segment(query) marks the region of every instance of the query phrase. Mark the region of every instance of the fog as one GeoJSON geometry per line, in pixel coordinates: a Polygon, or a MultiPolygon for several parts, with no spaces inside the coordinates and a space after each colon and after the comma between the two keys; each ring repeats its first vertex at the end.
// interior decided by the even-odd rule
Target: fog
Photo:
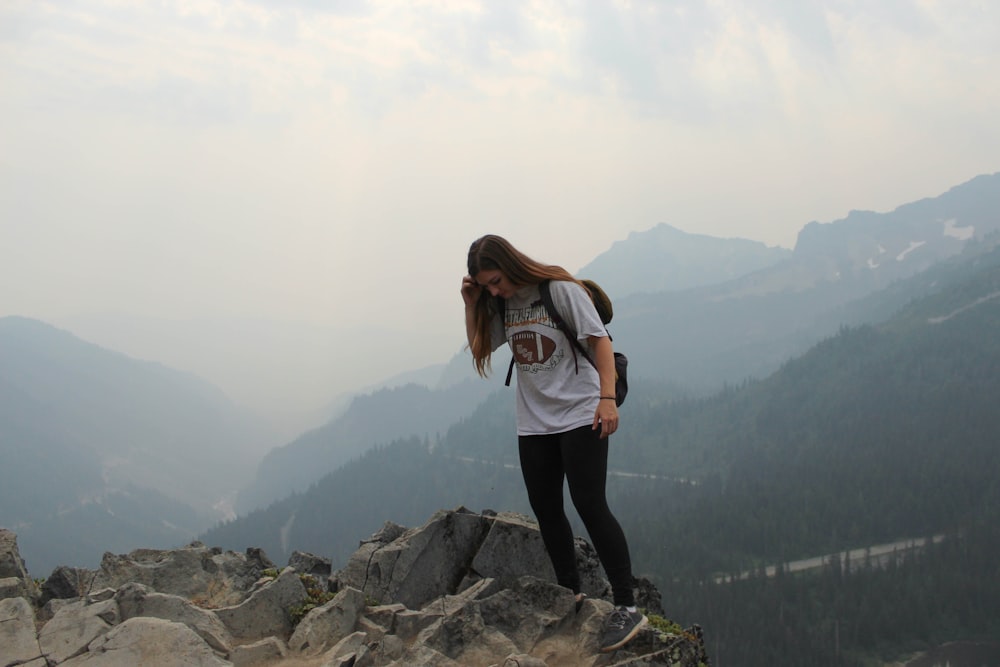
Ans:
{"type": "Polygon", "coordinates": [[[1000,4],[980,2],[697,1],[493,2],[477,1],[223,2],[180,0],[155,3],[83,0],[69,3],[0,3],[0,312],[39,318],[103,346],[198,374],[291,433],[322,421],[340,396],[401,372],[449,360],[464,344],[459,286],[468,244],[481,233],[500,233],[537,258],[575,271],[627,234],[667,223],[693,233],[746,238],[791,248],[803,224],[842,218],[852,209],[889,210],[998,169],[1000,4]]]}

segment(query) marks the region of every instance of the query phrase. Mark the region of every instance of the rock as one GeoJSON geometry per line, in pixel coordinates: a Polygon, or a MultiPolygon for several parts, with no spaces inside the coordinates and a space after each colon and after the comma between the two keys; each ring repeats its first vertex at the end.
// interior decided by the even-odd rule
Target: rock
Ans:
{"type": "Polygon", "coordinates": [[[368,653],[367,644],[367,635],[363,632],[353,632],[341,638],[324,656],[323,667],[354,667],[359,660],[368,653]]]}
{"type": "Polygon", "coordinates": [[[41,586],[41,605],[53,599],[70,599],[85,596],[91,589],[94,580],[97,572],[81,568],[74,568],[61,566],[54,569],[50,575],[41,586]]]}
{"type": "Polygon", "coordinates": [[[304,604],[307,594],[298,574],[293,568],[285,568],[277,578],[267,583],[239,605],[214,610],[233,638],[245,640],[259,640],[271,636],[286,639],[292,633],[291,608],[304,604]]]}
{"type": "Polygon", "coordinates": [[[359,617],[366,609],[365,595],[355,588],[345,588],[337,593],[333,599],[319,607],[311,610],[298,625],[288,643],[290,649],[297,652],[320,653],[352,633],[359,617]]]}
{"type": "Polygon", "coordinates": [[[28,601],[24,597],[0,599],[0,666],[28,663],[41,657],[42,653],[36,634],[33,609],[28,601]]]}
{"type": "MultiPolygon", "coordinates": [[[[554,582],[555,577],[536,524],[522,515],[509,513],[476,515],[463,510],[437,512],[423,527],[404,531],[396,530],[393,525],[387,525],[369,541],[364,542],[349,560],[347,565],[333,576],[337,586],[353,586],[379,602],[394,601],[415,609],[440,596],[455,593],[485,578],[496,579],[501,587],[509,585],[523,574],[530,573],[554,582]]],[[[591,597],[609,596],[610,588],[591,549],[582,540],[578,540],[578,559],[584,591],[591,597]]]]}
{"type": "Polygon", "coordinates": [[[229,655],[232,641],[228,631],[216,614],[198,607],[181,597],[162,593],[150,592],[143,584],[131,583],[118,590],[115,597],[122,620],[139,617],[158,618],[184,624],[192,630],[215,651],[223,655],[229,655]]]}
{"type": "Polygon", "coordinates": [[[33,602],[39,595],[38,587],[31,577],[19,552],[16,534],[4,528],[0,528],[0,599],[23,597],[33,602]]]}
{"type": "Polygon", "coordinates": [[[252,667],[275,664],[285,658],[288,652],[284,642],[274,637],[269,637],[256,642],[235,647],[230,654],[229,658],[235,667],[252,667]]]}
{"type": "Polygon", "coordinates": [[[155,618],[132,618],[122,623],[92,642],[88,647],[87,652],[60,664],[60,667],[158,667],[169,667],[180,665],[187,667],[227,667],[233,664],[216,655],[190,628],[183,624],[155,618]]]}
{"type": "Polygon", "coordinates": [[[437,512],[422,528],[408,531],[390,542],[372,541],[363,544],[350,559],[347,566],[337,574],[338,587],[346,585],[357,588],[378,602],[396,601],[414,609],[443,594],[455,592],[469,569],[472,559],[488,528],[487,523],[478,515],[455,512],[437,512]]]}
{"type": "Polygon", "coordinates": [[[293,568],[299,573],[313,576],[325,582],[332,573],[332,565],[330,559],[317,556],[305,552],[293,551],[288,562],[288,566],[293,568]]]}
{"type": "Polygon", "coordinates": [[[42,628],[38,636],[39,643],[42,653],[52,662],[61,663],[86,651],[90,643],[108,632],[120,620],[117,605],[113,600],[91,604],[82,599],[62,606],[42,628]]]}
{"type": "Polygon", "coordinates": [[[207,548],[198,542],[180,549],[168,550],[138,549],[124,555],[105,554],[99,570],[95,575],[92,586],[97,588],[108,587],[117,589],[128,583],[141,583],[153,591],[181,596],[206,607],[235,605],[245,600],[248,592],[270,562],[259,549],[249,550],[247,555],[207,548]]]}
{"type": "MultiPolygon", "coordinates": [[[[176,665],[258,667],[386,667],[491,665],[495,667],[543,667],[631,665],[693,667],[708,663],[700,628],[694,626],[675,635],[647,627],[623,649],[607,655],[598,653],[597,641],[606,615],[611,611],[610,593],[593,550],[584,540],[577,539],[577,557],[588,598],[578,611],[572,592],[556,584],[535,524],[521,515],[494,513],[475,514],[461,508],[436,514],[423,526],[412,530],[388,522],[358,549],[342,570],[327,576],[325,559],[298,552],[290,560],[310,574],[288,567],[276,577],[260,576],[271,561],[257,548],[240,555],[195,543],[176,550],[136,550],[125,556],[106,555],[98,572],[57,567],[45,588],[41,609],[25,596],[0,600],[0,667],[176,665]],[[337,594],[329,601],[301,616],[327,589],[316,582],[324,577],[337,594]]],[[[12,534],[3,537],[8,570],[11,586],[24,585],[12,534]]],[[[649,581],[636,579],[637,599],[659,605],[659,593],[649,581]]]]}

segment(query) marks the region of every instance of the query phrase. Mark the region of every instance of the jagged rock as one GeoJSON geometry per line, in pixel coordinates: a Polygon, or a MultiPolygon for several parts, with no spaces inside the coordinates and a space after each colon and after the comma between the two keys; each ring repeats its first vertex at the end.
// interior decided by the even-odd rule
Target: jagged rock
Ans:
{"type": "Polygon", "coordinates": [[[216,614],[198,607],[181,597],[162,593],[150,592],[143,584],[131,583],[118,590],[115,597],[122,621],[138,617],[158,618],[184,624],[190,628],[213,649],[223,655],[228,655],[231,649],[232,640],[225,626],[216,614]]]}
{"type": "Polygon", "coordinates": [[[323,667],[358,667],[357,663],[367,656],[368,652],[367,641],[367,635],[361,631],[351,633],[341,638],[324,656],[323,667]]]}
{"type": "Polygon", "coordinates": [[[407,531],[390,542],[374,540],[364,543],[349,560],[347,566],[335,575],[339,586],[353,586],[378,602],[396,601],[414,609],[445,593],[456,591],[466,573],[488,527],[479,515],[461,512],[438,512],[420,529],[407,531]]]}
{"type": "Polygon", "coordinates": [[[362,592],[354,588],[345,588],[338,592],[333,599],[319,607],[311,610],[301,621],[288,642],[289,648],[294,651],[306,653],[321,653],[353,632],[360,616],[366,607],[365,597],[362,592]]]}
{"type": "MultiPolygon", "coordinates": [[[[555,577],[536,524],[522,515],[510,513],[475,514],[460,510],[438,512],[422,527],[401,532],[390,525],[361,545],[344,568],[333,576],[339,586],[353,586],[378,601],[398,601],[414,609],[439,596],[454,593],[485,578],[496,579],[500,586],[507,586],[527,572],[554,582],[555,577]]],[[[606,596],[610,589],[596,558],[583,541],[578,540],[578,556],[584,592],[593,597],[606,596]]]]}
{"type": "Polygon", "coordinates": [[[42,628],[37,637],[43,654],[52,662],[61,663],[87,650],[88,644],[108,632],[119,620],[118,608],[114,600],[107,600],[91,604],[85,598],[62,606],[42,628]]]}
{"type": "Polygon", "coordinates": [[[31,601],[37,598],[39,593],[38,588],[28,571],[19,553],[16,534],[6,529],[0,528],[0,599],[22,597],[26,598],[31,601]]]}
{"type": "Polygon", "coordinates": [[[244,600],[248,591],[268,566],[273,566],[259,549],[248,550],[247,555],[207,548],[197,542],[180,549],[168,550],[138,549],[124,555],[105,554],[91,585],[96,588],[108,587],[117,589],[128,583],[140,583],[157,592],[181,596],[207,607],[236,605],[244,600]]]}
{"type": "Polygon", "coordinates": [[[15,664],[19,665],[40,658],[42,654],[36,634],[33,609],[28,601],[24,597],[0,599],[0,666],[4,667],[15,664]]]}
{"type": "Polygon", "coordinates": [[[140,665],[147,667],[182,665],[186,667],[231,667],[232,663],[217,656],[207,644],[193,631],[183,624],[156,618],[132,618],[115,627],[89,644],[87,652],[60,664],[60,667],[133,667],[140,665]]]}
{"type": "Polygon", "coordinates": [[[330,559],[321,557],[305,552],[293,551],[288,562],[288,566],[293,568],[299,573],[313,576],[324,581],[328,579],[332,572],[332,564],[330,559]]]}
{"type": "Polygon", "coordinates": [[[277,664],[288,655],[287,647],[283,641],[274,637],[269,637],[262,640],[248,644],[234,647],[230,653],[229,658],[235,667],[253,667],[277,664]]]}
{"type": "Polygon", "coordinates": [[[69,599],[86,596],[91,589],[96,576],[96,572],[82,568],[74,568],[61,566],[54,569],[50,575],[41,586],[41,601],[43,605],[52,599],[69,599]]]}
{"type": "Polygon", "coordinates": [[[274,636],[284,639],[290,635],[293,629],[291,619],[291,609],[304,603],[307,596],[306,590],[300,579],[300,575],[292,568],[285,568],[276,579],[270,581],[254,592],[243,602],[238,605],[214,610],[233,638],[245,640],[259,640],[270,636],[274,636]]]}
{"type": "MultiPolygon", "coordinates": [[[[708,663],[699,627],[668,635],[650,625],[621,651],[600,655],[597,643],[603,621],[612,608],[606,581],[590,545],[578,539],[576,552],[589,597],[578,611],[572,592],[555,584],[535,524],[521,515],[489,513],[477,514],[461,509],[437,513],[423,526],[412,530],[388,523],[350,558],[345,568],[327,578],[335,598],[311,611],[293,628],[293,620],[325,590],[311,581],[324,577],[324,559],[301,553],[292,560],[311,575],[289,566],[276,577],[259,576],[270,562],[260,549],[248,549],[246,555],[207,548],[197,543],[172,551],[137,550],[126,556],[106,556],[99,572],[57,568],[41,609],[22,597],[0,601],[0,667],[100,666],[167,665],[259,667],[387,667],[492,665],[496,667],[603,667],[631,665],[694,667],[708,663]],[[220,608],[207,608],[214,600],[237,600],[220,608]]],[[[638,598],[659,605],[659,593],[649,581],[636,580],[638,598]]]]}

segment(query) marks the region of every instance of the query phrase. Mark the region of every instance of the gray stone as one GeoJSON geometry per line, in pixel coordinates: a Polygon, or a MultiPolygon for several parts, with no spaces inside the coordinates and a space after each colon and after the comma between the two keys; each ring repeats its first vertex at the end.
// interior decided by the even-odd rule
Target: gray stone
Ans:
{"type": "Polygon", "coordinates": [[[307,574],[316,577],[324,582],[328,579],[332,571],[331,559],[324,558],[305,552],[293,551],[288,562],[288,566],[303,574],[307,574]]]}
{"type": "Polygon", "coordinates": [[[22,579],[14,577],[0,578],[0,599],[13,598],[28,598],[33,597],[32,592],[32,588],[22,579]]]}
{"type": "Polygon", "coordinates": [[[116,602],[110,601],[88,604],[84,599],[64,605],[56,612],[52,619],[43,626],[38,636],[40,647],[43,655],[53,662],[60,663],[87,650],[88,644],[110,631],[119,618],[116,602]]]}
{"type": "Polygon", "coordinates": [[[188,667],[231,667],[232,663],[221,658],[186,625],[161,619],[149,618],[132,618],[122,623],[89,644],[87,652],[62,663],[60,667],[167,667],[181,665],[188,667]]]}
{"type": "Polygon", "coordinates": [[[229,658],[235,667],[253,667],[273,664],[284,659],[288,655],[287,647],[284,642],[274,637],[269,637],[252,643],[234,647],[230,653],[229,658]]]}
{"type": "Polygon", "coordinates": [[[307,594],[298,574],[293,568],[286,568],[276,579],[269,581],[239,605],[217,609],[215,613],[227,629],[233,638],[244,640],[260,640],[272,635],[285,640],[292,633],[291,608],[304,604],[307,594]]]}
{"type": "Polygon", "coordinates": [[[214,650],[224,655],[230,652],[232,642],[228,631],[216,614],[198,607],[181,597],[167,594],[152,592],[142,585],[133,583],[120,588],[115,597],[122,620],[138,617],[152,617],[182,623],[190,628],[214,650]]]}
{"type": "MultiPolygon", "coordinates": [[[[694,667],[707,661],[700,629],[695,626],[675,636],[647,628],[613,657],[596,651],[601,627],[612,607],[596,555],[586,542],[577,538],[577,557],[585,591],[591,596],[577,613],[573,593],[555,584],[535,524],[523,515],[488,513],[477,515],[462,509],[435,514],[424,526],[411,530],[389,523],[360,546],[345,568],[328,579],[340,589],[334,599],[306,615],[294,629],[291,612],[298,614],[323,575],[323,560],[300,552],[292,559],[311,576],[290,567],[276,577],[262,575],[269,559],[257,548],[244,555],[196,544],[172,551],[137,550],[126,556],[107,555],[99,572],[58,568],[45,595],[49,599],[33,619],[32,600],[20,597],[0,601],[0,653],[16,651],[15,664],[33,667],[167,665],[262,667],[399,667],[489,665],[496,667],[542,667],[546,665],[632,665],[694,667]],[[366,603],[375,597],[386,604],[368,607],[366,603]],[[33,627],[43,623],[37,638],[33,627]]],[[[640,595],[652,602],[660,596],[653,585],[636,580],[640,595]]],[[[7,577],[13,588],[24,579],[7,577]]]]}
{"type": "Polygon", "coordinates": [[[39,594],[38,588],[34,581],[31,577],[19,552],[16,534],[9,530],[0,527],[0,583],[0,598],[26,597],[30,600],[36,600],[39,594]]]}
{"type": "Polygon", "coordinates": [[[420,633],[415,643],[432,649],[444,656],[461,664],[490,664],[496,657],[518,652],[518,647],[499,631],[486,625],[476,605],[470,604],[458,611],[443,617],[420,633]]]}
{"type": "Polygon", "coordinates": [[[574,594],[563,587],[531,577],[521,577],[513,586],[475,604],[485,625],[502,633],[513,642],[517,649],[523,652],[532,650],[543,637],[555,634],[562,626],[571,623],[576,615],[574,594]]]}
{"type": "Polygon", "coordinates": [[[91,590],[92,584],[97,573],[83,568],[76,568],[61,566],[54,569],[50,575],[41,586],[41,599],[42,605],[53,599],[71,599],[85,596],[91,590]]]}
{"type": "Polygon", "coordinates": [[[439,621],[443,614],[432,610],[433,605],[429,605],[424,610],[418,611],[407,610],[402,612],[397,613],[394,620],[395,624],[395,634],[405,641],[410,641],[431,625],[439,621]]]}
{"type": "Polygon", "coordinates": [[[349,560],[347,566],[336,576],[339,584],[356,587],[378,602],[399,602],[414,610],[441,595],[456,592],[488,528],[488,522],[482,517],[470,512],[437,512],[422,528],[408,531],[387,544],[377,541],[364,543],[349,560]]]}
{"type": "Polygon", "coordinates": [[[234,552],[224,552],[196,543],[183,548],[171,550],[137,549],[124,556],[106,553],[92,583],[93,588],[111,587],[117,589],[129,583],[140,583],[157,592],[177,595],[207,606],[233,606],[245,600],[252,585],[260,578],[266,558],[257,549],[253,558],[234,552]]]}
{"type": "Polygon", "coordinates": [[[366,609],[365,595],[355,588],[345,588],[338,592],[334,598],[321,606],[311,610],[301,621],[288,642],[289,647],[292,651],[319,654],[353,632],[359,617],[366,609]]]}
{"type": "Polygon", "coordinates": [[[36,634],[33,609],[30,604],[24,597],[0,599],[0,646],[2,650],[0,657],[0,666],[25,663],[41,657],[42,653],[36,634]]]}
{"type": "Polygon", "coordinates": [[[364,632],[353,632],[339,639],[323,656],[322,667],[354,667],[362,653],[367,653],[366,642],[367,638],[364,632]]]}

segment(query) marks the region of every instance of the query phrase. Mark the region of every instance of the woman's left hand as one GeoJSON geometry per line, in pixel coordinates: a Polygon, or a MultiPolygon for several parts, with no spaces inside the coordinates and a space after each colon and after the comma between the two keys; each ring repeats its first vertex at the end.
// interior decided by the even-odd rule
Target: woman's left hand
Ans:
{"type": "Polygon", "coordinates": [[[596,430],[600,429],[600,438],[606,438],[616,431],[619,423],[619,415],[615,401],[602,399],[598,401],[598,406],[595,412],[592,429],[596,430]]]}

